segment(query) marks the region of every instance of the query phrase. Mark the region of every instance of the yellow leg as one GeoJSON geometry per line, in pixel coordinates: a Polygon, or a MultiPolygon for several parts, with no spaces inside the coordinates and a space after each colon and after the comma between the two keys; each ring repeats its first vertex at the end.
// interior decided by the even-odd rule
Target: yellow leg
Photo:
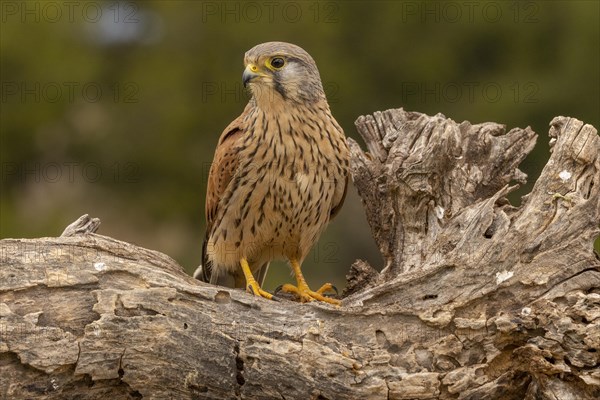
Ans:
{"type": "Polygon", "coordinates": [[[247,261],[244,257],[240,260],[240,264],[246,280],[246,287],[247,291],[257,296],[263,297],[268,299],[272,299],[272,295],[269,293],[261,289],[258,283],[253,276],[247,261]]]}
{"type": "Polygon", "coordinates": [[[319,290],[313,291],[309,288],[303,276],[299,263],[295,260],[289,260],[297,280],[297,286],[286,284],[282,286],[281,290],[285,292],[297,294],[300,298],[301,302],[307,302],[316,300],[340,306],[341,302],[338,300],[322,296],[325,291],[333,289],[332,285],[328,283],[324,284],[319,290]]]}

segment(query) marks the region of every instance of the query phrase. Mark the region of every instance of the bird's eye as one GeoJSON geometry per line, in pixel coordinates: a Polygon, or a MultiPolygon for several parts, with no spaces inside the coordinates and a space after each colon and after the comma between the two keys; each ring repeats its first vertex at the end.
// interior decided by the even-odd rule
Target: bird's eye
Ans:
{"type": "Polygon", "coordinates": [[[275,69],[279,69],[283,67],[285,64],[285,60],[282,58],[280,57],[276,57],[272,59],[271,58],[270,63],[271,67],[275,69]]]}

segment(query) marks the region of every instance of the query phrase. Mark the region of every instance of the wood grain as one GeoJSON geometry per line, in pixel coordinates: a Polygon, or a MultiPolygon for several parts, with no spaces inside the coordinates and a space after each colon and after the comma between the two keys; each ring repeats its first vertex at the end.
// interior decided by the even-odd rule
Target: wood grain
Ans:
{"type": "Polygon", "coordinates": [[[530,128],[509,130],[496,123],[474,124],[397,109],[358,118],[357,126],[370,152],[350,140],[353,179],[363,200],[369,223],[387,265],[381,274],[362,261],[350,268],[348,294],[340,308],[318,303],[273,302],[236,290],[207,285],[188,276],[179,265],[166,255],[94,233],[100,221],[84,216],[58,238],[0,240],[0,397],[8,399],[101,399],[458,399],[592,399],[600,397],[600,262],[591,245],[600,232],[600,139],[595,128],[573,118],[557,117],[550,123],[551,157],[533,188],[518,207],[510,205],[505,196],[527,177],[517,168],[535,144],[537,136],[530,128]]]}

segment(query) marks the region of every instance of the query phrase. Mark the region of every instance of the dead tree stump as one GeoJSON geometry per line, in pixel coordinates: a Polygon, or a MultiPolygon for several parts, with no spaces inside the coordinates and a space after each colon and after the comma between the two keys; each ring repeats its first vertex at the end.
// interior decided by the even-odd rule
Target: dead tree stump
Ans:
{"type": "Polygon", "coordinates": [[[342,308],[313,303],[301,305],[290,301],[272,302],[240,291],[207,285],[187,276],[181,267],[165,255],[94,233],[100,221],[84,216],[57,238],[0,240],[0,397],[8,399],[99,399],[227,399],[592,399],[600,397],[600,260],[591,247],[600,230],[600,139],[595,128],[573,118],[557,117],[550,123],[552,154],[539,179],[518,208],[510,205],[505,196],[527,177],[517,167],[534,145],[537,136],[530,128],[506,130],[502,125],[457,123],[441,115],[431,116],[395,109],[359,118],[356,124],[370,151],[366,153],[351,139],[353,179],[364,202],[369,224],[386,263],[381,274],[362,261],[352,265],[342,308]]]}

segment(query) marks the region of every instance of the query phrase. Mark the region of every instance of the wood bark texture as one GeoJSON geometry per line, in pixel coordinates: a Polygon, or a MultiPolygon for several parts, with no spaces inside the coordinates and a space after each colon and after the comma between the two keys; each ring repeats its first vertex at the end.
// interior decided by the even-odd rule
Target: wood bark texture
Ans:
{"type": "Polygon", "coordinates": [[[573,118],[557,117],[550,124],[551,157],[532,190],[516,208],[505,197],[527,178],[517,167],[534,146],[537,136],[530,128],[509,130],[497,123],[457,123],[440,114],[432,116],[396,109],[358,118],[356,125],[368,148],[366,153],[351,139],[353,180],[362,198],[371,229],[386,263],[381,273],[359,260],[350,268],[343,306],[266,300],[238,290],[212,286],[193,279],[169,256],[94,233],[100,221],[84,216],[68,227],[61,237],[0,240],[0,396],[4,399],[399,399],[591,399],[600,398],[600,260],[592,245],[600,229],[600,139],[595,128],[573,118]]]}

